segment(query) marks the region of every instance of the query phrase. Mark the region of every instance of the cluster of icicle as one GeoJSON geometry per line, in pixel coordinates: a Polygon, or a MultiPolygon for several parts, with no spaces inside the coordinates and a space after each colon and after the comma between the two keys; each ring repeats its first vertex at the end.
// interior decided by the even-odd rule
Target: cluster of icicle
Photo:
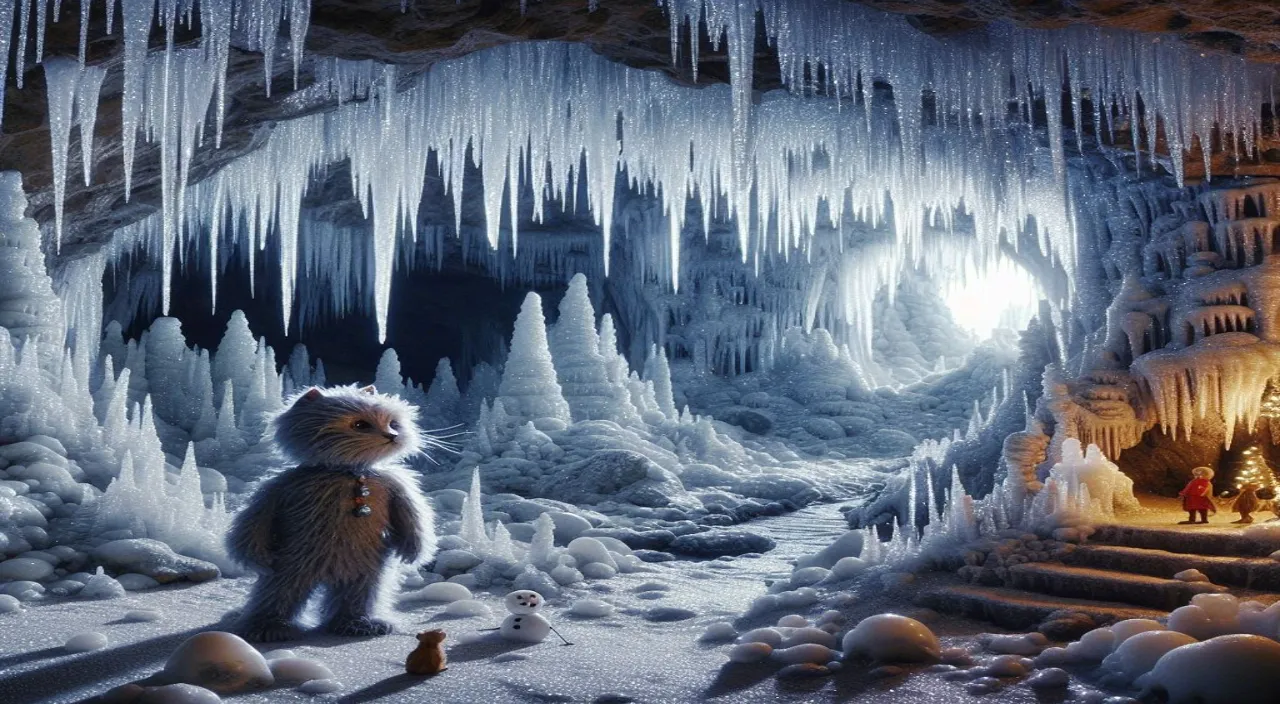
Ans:
{"type": "Polygon", "coordinates": [[[194,250],[183,241],[207,237],[210,266],[215,266],[225,239],[252,252],[274,237],[281,257],[281,317],[290,324],[299,267],[302,198],[317,176],[334,163],[349,162],[352,188],[372,223],[374,310],[383,338],[397,248],[417,241],[423,188],[431,153],[453,203],[456,231],[461,229],[464,172],[472,160],[480,168],[488,245],[519,249],[520,194],[533,193],[533,220],[541,220],[548,204],[572,209],[583,181],[587,207],[603,231],[601,254],[607,275],[613,233],[616,179],[621,173],[635,189],[658,196],[664,215],[646,235],[663,242],[662,276],[674,290],[681,286],[681,250],[688,198],[700,200],[704,230],[715,219],[734,219],[742,259],[763,268],[771,258],[804,257],[817,230],[851,220],[894,224],[899,241],[871,260],[873,268],[888,271],[921,258],[926,223],[946,231],[957,226],[958,213],[970,214],[978,248],[992,260],[1002,238],[1012,239],[1033,221],[1042,237],[1042,247],[1069,263],[1075,259],[1069,200],[1030,128],[958,133],[922,143],[922,163],[904,159],[894,145],[900,120],[883,100],[870,108],[870,119],[856,119],[833,100],[772,93],[752,112],[753,160],[747,179],[733,179],[730,88],[722,86],[698,90],[676,85],[661,75],[615,65],[576,45],[533,43],[494,48],[442,64],[397,92],[394,67],[384,67],[372,99],[278,125],[265,145],[207,180],[177,193],[154,219],[131,227],[165,268],[162,306],[168,307],[170,271],[194,250]],[[737,199],[751,207],[725,209],[737,199]]]}

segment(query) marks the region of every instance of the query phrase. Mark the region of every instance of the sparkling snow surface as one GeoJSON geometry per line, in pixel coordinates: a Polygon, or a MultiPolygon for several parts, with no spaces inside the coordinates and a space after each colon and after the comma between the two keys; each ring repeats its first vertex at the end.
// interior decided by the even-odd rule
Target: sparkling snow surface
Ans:
{"type": "MultiPolygon", "coordinates": [[[[510,643],[477,629],[498,627],[498,619],[443,617],[447,605],[416,604],[396,615],[403,632],[387,637],[362,640],[316,635],[285,644],[263,644],[262,652],[287,648],[296,656],[322,662],[345,687],[326,698],[349,702],[449,702],[604,701],[679,702],[709,699],[738,702],[774,701],[951,702],[966,696],[959,685],[920,671],[905,678],[871,679],[865,666],[849,666],[833,677],[795,682],[775,680],[776,665],[741,665],[726,669],[728,646],[698,641],[709,624],[734,618],[766,590],[762,578],[790,574],[789,559],[824,548],[846,530],[836,505],[824,505],[748,524],[778,541],[780,547],[763,557],[699,562],[681,561],[651,565],[655,572],[625,574],[593,584],[581,594],[615,604],[615,613],[599,619],[570,615],[571,597],[546,609],[548,620],[575,645],[563,647],[554,637],[535,645],[510,643]],[[449,671],[430,680],[404,675],[403,661],[415,645],[414,632],[440,627],[448,632],[449,671]],[[658,610],[687,609],[697,615],[684,620],[662,621],[658,610]],[[652,599],[654,582],[670,586],[661,598],[652,599]]],[[[226,611],[240,606],[251,581],[225,579],[185,588],[163,588],[107,602],[74,601],[35,606],[4,617],[0,638],[0,702],[74,702],[159,671],[172,651],[193,633],[217,628],[226,611]],[[82,655],[65,655],[60,646],[71,636],[92,629],[108,635],[110,647],[82,655]],[[159,622],[125,622],[124,613],[142,606],[165,614],[159,622]]],[[[234,697],[237,702],[307,701],[313,698],[286,687],[234,697]]],[[[1036,702],[1032,690],[1013,685],[985,700],[1004,702],[1036,702]]],[[[495,614],[506,613],[498,596],[480,594],[495,614]]],[[[751,625],[770,625],[786,612],[776,612],[751,625]]]]}

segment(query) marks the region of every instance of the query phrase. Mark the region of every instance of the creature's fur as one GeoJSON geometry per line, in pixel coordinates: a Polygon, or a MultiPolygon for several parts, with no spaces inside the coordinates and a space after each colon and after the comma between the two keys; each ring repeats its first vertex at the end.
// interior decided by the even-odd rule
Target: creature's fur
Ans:
{"type": "Polygon", "coordinates": [[[372,388],[343,387],[323,390],[313,388],[297,396],[275,420],[275,439],[281,450],[298,465],[265,481],[235,519],[226,539],[231,557],[261,573],[242,615],[242,629],[248,639],[265,641],[289,639],[294,633],[293,622],[313,592],[322,588],[325,599],[325,627],[338,634],[363,636],[390,633],[392,626],[378,617],[384,575],[393,552],[406,563],[421,564],[433,559],[436,549],[434,514],[412,474],[394,462],[420,450],[421,436],[415,424],[416,409],[398,399],[373,392],[372,388]],[[373,513],[356,517],[353,498],[361,476],[371,493],[366,500],[373,513]]]}
{"type": "Polygon", "coordinates": [[[443,630],[436,629],[419,633],[417,637],[419,644],[407,657],[405,666],[407,673],[414,675],[432,675],[437,674],[447,669],[447,659],[443,646],[446,635],[443,630]]]}

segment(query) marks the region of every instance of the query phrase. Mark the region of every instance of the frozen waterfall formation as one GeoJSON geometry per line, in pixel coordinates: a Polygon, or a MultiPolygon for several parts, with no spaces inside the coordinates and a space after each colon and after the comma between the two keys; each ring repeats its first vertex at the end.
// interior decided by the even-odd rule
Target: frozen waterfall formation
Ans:
{"type": "MultiPolygon", "coordinates": [[[[700,341],[706,359],[758,358],[767,337],[794,325],[826,327],[860,359],[871,355],[873,293],[894,289],[903,267],[918,266],[943,279],[984,275],[1013,250],[1070,274],[1077,268],[1080,204],[1094,198],[1090,181],[1073,163],[1075,150],[1117,151],[1126,129],[1139,170],[1155,161],[1182,181],[1183,155],[1198,147],[1208,168],[1213,131],[1228,136],[1233,149],[1253,150],[1273,76],[1238,57],[1207,54],[1164,38],[1079,27],[1050,31],[996,25],[983,35],[939,40],[911,28],[903,18],[837,0],[667,0],[673,60],[698,65],[696,29],[702,22],[728,53],[731,85],[694,89],[605,61],[581,46],[535,43],[499,47],[435,65],[423,74],[402,78],[393,65],[331,60],[287,99],[330,102],[335,109],[279,124],[259,149],[199,183],[188,184],[192,155],[218,141],[224,114],[227,51],[232,42],[263,53],[267,77],[286,26],[289,57],[298,65],[310,15],[307,0],[124,1],[123,119],[126,190],[139,137],[160,146],[161,212],[117,234],[109,252],[118,262],[137,245],[164,271],[154,299],[140,301],[148,311],[168,309],[173,273],[195,258],[213,281],[228,258],[267,248],[278,253],[282,321],[298,330],[317,312],[297,309],[295,292],[310,268],[337,267],[324,235],[335,229],[302,204],[333,164],[348,163],[351,190],[368,220],[358,230],[366,251],[344,277],[356,290],[318,307],[337,314],[368,305],[385,340],[393,269],[418,262],[414,255],[447,228],[464,237],[463,174],[478,168],[483,238],[492,260],[500,249],[518,253],[515,278],[531,279],[535,261],[553,260],[580,242],[521,232],[555,207],[587,211],[600,230],[597,265],[601,274],[630,276],[673,292],[760,274],[798,261],[817,262],[818,276],[792,277],[810,283],[743,297],[759,315],[700,341]],[[779,55],[782,80],[789,89],[753,99],[753,55],[760,22],[779,55]],[[725,226],[742,272],[698,266],[689,245],[725,226]],[[426,176],[439,176],[453,215],[424,223],[426,176]],[[174,25],[197,18],[202,36],[195,46],[173,44],[174,25]],[[147,53],[152,22],[165,30],[165,49],[147,53]],[[1156,154],[1160,134],[1172,157],[1156,154]],[[620,257],[619,234],[632,252],[620,257]]],[[[66,181],[70,131],[91,131],[102,71],[83,64],[83,59],[45,61],[57,190],[66,181]]],[[[0,42],[42,42],[47,3],[26,1],[0,11],[0,42]]],[[[658,312],[638,349],[663,342],[667,316],[658,312]]],[[[1069,286],[1044,293],[1066,306],[1069,286]]]]}
{"type": "Polygon", "coordinates": [[[1138,444],[1155,428],[1170,442],[1179,442],[1187,461],[1195,461],[1198,452],[1213,453],[1195,463],[1212,464],[1219,454],[1258,430],[1266,397],[1275,393],[1280,375],[1280,258],[1280,183],[1256,180],[1248,184],[1179,190],[1151,184],[1131,189],[1133,209],[1112,219],[1106,276],[1116,292],[1098,331],[1080,342],[1075,354],[1045,371],[1043,395],[1024,430],[1005,441],[1005,459],[1011,471],[1035,488],[1053,449],[1070,436],[1099,446],[1112,459],[1138,444]]]}

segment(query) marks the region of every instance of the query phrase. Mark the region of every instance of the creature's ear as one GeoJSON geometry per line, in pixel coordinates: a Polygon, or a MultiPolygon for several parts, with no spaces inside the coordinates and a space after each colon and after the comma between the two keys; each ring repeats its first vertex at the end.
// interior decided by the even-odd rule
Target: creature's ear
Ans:
{"type": "Polygon", "coordinates": [[[323,397],[323,393],[319,387],[313,387],[300,397],[299,401],[304,401],[311,402],[323,397]]]}
{"type": "Polygon", "coordinates": [[[376,388],[373,384],[359,389],[363,392],[371,395],[376,394],[376,388]]]}

